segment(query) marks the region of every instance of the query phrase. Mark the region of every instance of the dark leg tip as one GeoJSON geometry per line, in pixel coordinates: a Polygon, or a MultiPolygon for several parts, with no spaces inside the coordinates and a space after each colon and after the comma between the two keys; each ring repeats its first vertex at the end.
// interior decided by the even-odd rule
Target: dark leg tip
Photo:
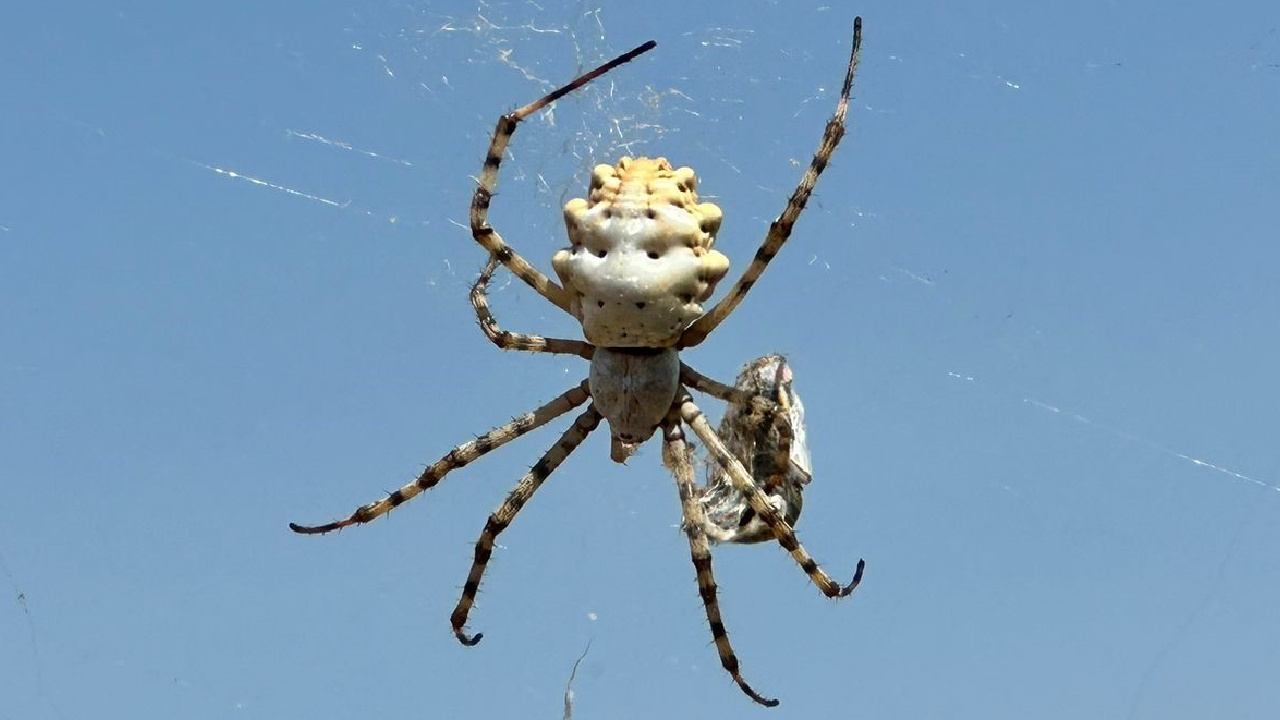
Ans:
{"type": "Polygon", "coordinates": [[[322,534],[343,528],[351,523],[351,521],[343,521],[317,526],[306,526],[291,522],[289,524],[289,528],[294,532],[300,534],[322,534]]]}
{"type": "Polygon", "coordinates": [[[323,527],[306,526],[291,522],[290,521],[289,528],[294,532],[300,534],[318,534],[326,531],[323,527]]]}
{"type": "Polygon", "coordinates": [[[483,638],[483,633],[477,633],[473,636],[467,635],[462,629],[455,629],[455,635],[460,642],[465,646],[472,647],[478,644],[483,638]]]}
{"type": "Polygon", "coordinates": [[[846,597],[853,593],[860,583],[863,576],[865,565],[865,560],[860,559],[857,564],[854,575],[850,583],[841,589],[839,596],[841,598],[846,597]]]}
{"type": "Polygon", "coordinates": [[[746,694],[754,701],[761,705],[768,707],[777,707],[781,702],[775,698],[769,698],[761,695],[755,691],[740,677],[735,677],[734,679],[743,691],[746,694]]]}

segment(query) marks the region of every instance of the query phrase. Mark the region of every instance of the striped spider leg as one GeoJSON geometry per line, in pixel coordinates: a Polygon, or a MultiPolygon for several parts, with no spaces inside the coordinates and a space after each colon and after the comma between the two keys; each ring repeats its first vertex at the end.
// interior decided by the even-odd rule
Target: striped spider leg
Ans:
{"type": "MultiPolygon", "coordinates": [[[[586,402],[590,399],[588,383],[584,380],[581,384],[566,391],[551,401],[530,412],[515,418],[509,423],[499,426],[473,440],[455,447],[434,463],[430,465],[413,481],[390,493],[384,498],[359,507],[347,519],[313,526],[290,523],[289,527],[298,534],[324,534],[350,526],[371,522],[438,484],[449,472],[464,467],[484,455],[533,430],[543,426],[586,402]]],[[[555,465],[564,460],[560,458],[555,465]]]]}
{"type": "Polygon", "coordinates": [[[699,344],[734,311],[761,276],[769,263],[777,254],[788,239],[817,182],[846,131],[845,120],[856,70],[860,55],[862,35],[862,22],[859,16],[854,23],[853,46],[836,109],[826,126],[818,148],[782,213],[771,225],[763,243],[741,277],[730,290],[728,294],[683,333],[680,344],[684,349],[699,344]]]}
{"type": "Polygon", "coordinates": [[[491,256],[470,290],[470,299],[478,324],[487,338],[500,349],[542,353],[567,354],[577,355],[590,361],[595,347],[585,341],[550,338],[508,331],[501,328],[489,307],[487,294],[488,284],[500,262],[496,256],[491,256]]]}
{"type": "Polygon", "coordinates": [[[547,451],[521,480],[498,509],[490,515],[475,546],[473,563],[463,588],[462,595],[451,615],[451,625],[458,640],[468,646],[474,646],[482,639],[483,633],[469,635],[464,632],[470,610],[474,603],[479,586],[499,534],[508,527],[513,519],[547,478],[583,441],[597,426],[602,417],[593,403],[581,414],[551,449],[547,451]]]}
{"type": "Polygon", "coordinates": [[[498,121],[483,163],[482,172],[472,199],[470,211],[470,225],[473,238],[517,276],[550,302],[572,315],[571,295],[516,253],[489,223],[488,212],[497,185],[499,169],[505,152],[519,123],[543,108],[615,68],[656,47],[656,42],[648,41],[566,84],[541,98],[501,117],[498,121]]]}
{"type": "Polygon", "coordinates": [[[673,412],[663,426],[663,462],[675,478],[680,496],[685,532],[688,538],[699,591],[722,666],[745,693],[756,702],[769,707],[778,706],[779,700],[760,695],[742,677],[739,662],[729,640],[720,612],[709,544],[704,528],[709,526],[696,484],[691,450],[686,442],[677,409],[673,407],[673,412]]]}
{"type": "MultiPolygon", "coordinates": [[[[803,489],[812,480],[812,465],[806,442],[803,404],[794,389],[792,372],[784,357],[772,353],[748,363],[739,374],[732,389],[700,376],[700,389],[729,403],[717,431],[727,448],[759,485],[781,517],[794,528],[803,507],[803,489]],[[757,409],[761,398],[773,399],[776,411],[757,409]]],[[[712,541],[744,544],[773,540],[773,532],[755,513],[746,496],[735,488],[722,464],[709,457],[706,464],[708,482],[698,493],[708,521],[705,531],[712,541]]]]}
{"type": "Polygon", "coordinates": [[[792,528],[779,513],[767,494],[756,483],[739,459],[729,450],[685,390],[678,401],[681,418],[694,432],[706,447],[709,453],[724,469],[733,488],[745,497],[751,508],[778,542],[791,556],[817,587],[828,597],[843,598],[853,593],[862,578],[865,562],[859,559],[851,583],[842,586],[825,572],[799,542],[792,528]]]}

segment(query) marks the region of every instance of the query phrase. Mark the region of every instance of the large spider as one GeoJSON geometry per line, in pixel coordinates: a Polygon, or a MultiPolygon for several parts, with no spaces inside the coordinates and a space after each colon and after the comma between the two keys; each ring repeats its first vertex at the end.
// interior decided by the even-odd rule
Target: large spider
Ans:
{"type": "Polygon", "coordinates": [[[779,701],[760,695],[744,680],[721,619],[709,547],[711,541],[750,542],[775,538],[827,597],[847,597],[859,583],[865,564],[859,560],[851,583],[842,586],[823,571],[795,537],[791,524],[799,514],[799,491],[809,468],[796,466],[791,440],[796,417],[788,402],[790,375],[780,358],[762,358],[763,380],[744,375],[735,388],[706,377],[680,361],[679,351],[701,343],[738,306],[786,241],[845,130],[845,118],[861,46],[861,17],[854,22],[853,45],[837,106],[810,164],[749,265],[727,295],[704,314],[702,308],[728,270],[728,258],[712,248],[723,215],[717,205],[697,202],[695,172],[686,166],[675,169],[663,158],[621,158],[616,165],[595,166],[587,198],[569,201],[563,209],[571,246],[556,253],[551,263],[563,284],[554,283],[515,252],[487,221],[504,153],[519,123],[542,108],[656,46],[649,41],[539,99],[499,118],[469,210],[472,236],[491,256],[471,291],[471,301],[484,334],[501,349],[578,355],[590,361],[589,377],[546,404],[449,451],[413,481],[380,500],[360,507],[348,519],[317,526],[289,525],[297,533],[316,534],[371,521],[436,485],[446,474],[586,403],[587,407],[490,516],[476,544],[473,564],[450,620],[455,636],[466,646],[476,645],[483,635],[465,633],[466,621],[497,538],[552,472],[605,419],[611,436],[611,459],[621,463],[660,429],[663,440],[662,460],[676,480],[698,586],[722,665],[746,694],[761,705],[774,706],[779,701]],[[556,339],[516,333],[500,328],[487,306],[486,286],[500,262],[539,294],[581,322],[585,340],[556,339]],[[757,450],[738,442],[731,451],[692,400],[689,387],[730,403],[730,412],[760,418],[754,422],[726,419],[742,442],[757,436],[757,450]],[[688,424],[722,470],[706,489],[699,489],[683,426],[688,424]]]}

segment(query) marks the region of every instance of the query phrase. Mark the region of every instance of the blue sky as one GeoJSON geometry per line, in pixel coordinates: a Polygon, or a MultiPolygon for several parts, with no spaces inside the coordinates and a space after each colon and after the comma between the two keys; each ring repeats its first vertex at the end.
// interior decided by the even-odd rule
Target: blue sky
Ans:
{"type": "MultiPolygon", "coordinates": [[[[572,662],[592,643],[576,678],[576,718],[811,717],[837,709],[863,717],[1272,718],[1280,704],[1280,375],[1280,248],[1280,10],[1272,3],[915,3],[804,4],[751,1],[693,11],[687,3],[324,3],[190,7],[161,3],[23,3],[7,12],[0,70],[0,396],[0,718],[199,718],[556,716],[572,662]],[[285,523],[329,521],[403,483],[454,445],[556,395],[586,374],[581,360],[498,353],[475,329],[464,291],[484,259],[461,225],[495,117],[606,57],[653,37],[659,48],[520,128],[492,215],[508,241],[545,269],[564,240],[558,205],[581,193],[589,166],[633,151],[693,166],[726,217],[718,246],[742,269],[806,163],[835,101],[856,13],[867,18],[849,133],[792,240],[735,316],[687,361],[726,380],[750,357],[787,352],[807,406],[816,477],[798,531],[805,544],[839,577],[866,558],[866,580],[852,600],[827,602],[776,547],[722,547],[715,555],[723,612],[748,680],[783,706],[757,710],[718,667],[678,524],[679,503],[655,442],[618,467],[599,432],[556,473],[503,537],[470,625],[487,636],[474,650],[453,641],[447,622],[486,516],[559,433],[563,423],[508,445],[377,524],[318,539],[292,536],[285,523]]],[[[492,299],[509,328],[573,338],[576,326],[529,291],[500,281],[492,299]]]]}

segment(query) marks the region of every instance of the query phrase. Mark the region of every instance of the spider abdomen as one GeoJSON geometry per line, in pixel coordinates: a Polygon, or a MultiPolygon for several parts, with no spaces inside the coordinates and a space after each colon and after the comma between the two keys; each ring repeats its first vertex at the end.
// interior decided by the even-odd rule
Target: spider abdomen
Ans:
{"type": "Polygon", "coordinates": [[[564,214],[571,247],[555,253],[552,265],[567,290],[573,294],[572,310],[582,323],[586,339],[595,345],[610,347],[674,347],[684,329],[702,314],[702,304],[728,271],[728,258],[712,248],[723,215],[715,204],[697,202],[695,171],[686,167],[673,170],[665,159],[623,158],[614,166],[600,164],[595,168],[587,199],[576,198],[565,205],[564,214]]]}
{"type": "Polygon", "coordinates": [[[601,347],[594,352],[590,365],[589,386],[595,407],[609,424],[611,437],[611,459],[618,463],[625,462],[639,444],[651,437],[672,406],[679,388],[680,362],[678,351],[673,348],[659,349],[613,349],[601,347]]]}

